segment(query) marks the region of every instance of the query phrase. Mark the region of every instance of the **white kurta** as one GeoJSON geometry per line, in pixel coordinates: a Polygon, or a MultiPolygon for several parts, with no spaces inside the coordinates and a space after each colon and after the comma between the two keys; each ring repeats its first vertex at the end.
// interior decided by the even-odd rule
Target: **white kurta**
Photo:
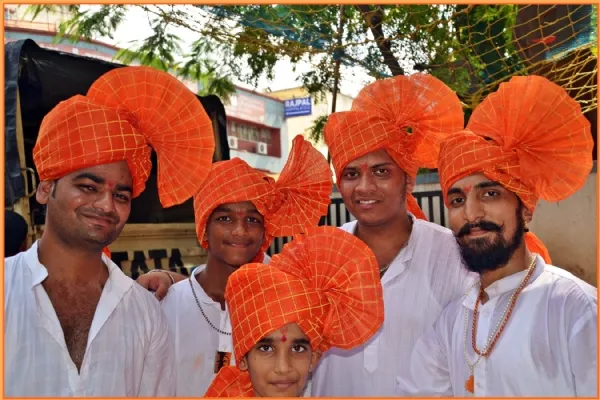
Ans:
{"type": "MultiPolygon", "coordinates": [[[[545,264],[542,258],[538,256],[535,270],[527,285],[519,296],[509,321],[488,358],[482,358],[474,368],[475,396],[544,397],[597,396],[597,289],[559,268],[545,264]]],[[[477,359],[471,344],[473,310],[479,289],[478,284],[465,295],[451,303],[431,329],[419,341],[409,362],[403,363],[408,370],[398,378],[400,395],[464,397],[470,395],[465,389],[465,382],[471,373],[464,357],[465,308],[468,320],[467,339],[467,351],[471,364],[477,359]]],[[[511,295],[524,279],[525,270],[492,283],[486,290],[489,300],[481,306],[477,324],[477,347],[482,349],[501,318],[511,295]]]]}
{"type": "Polygon", "coordinates": [[[90,329],[86,351],[80,373],[72,361],[66,345],[62,328],[49,298],[41,284],[48,275],[47,269],[39,262],[37,241],[28,251],[5,260],[5,396],[50,396],[55,397],[120,396],[132,397],[173,396],[175,388],[173,345],[169,336],[167,324],[158,302],[153,295],[130,279],[111,261],[103,255],[103,260],[109,269],[109,277],[103,289],[90,329]]]}
{"type": "MultiPolygon", "coordinates": [[[[311,395],[321,397],[390,397],[396,394],[396,378],[400,371],[400,365],[408,359],[415,344],[427,328],[431,327],[447,304],[454,299],[463,295],[475,278],[462,267],[459,250],[452,232],[444,227],[428,222],[415,219],[412,232],[407,245],[398,255],[382,278],[385,312],[384,326],[367,343],[353,350],[332,349],[326,353],[313,374],[311,395]]],[[[357,222],[353,221],[342,226],[345,231],[353,232],[357,222]]]]}
{"type": "MultiPolygon", "coordinates": [[[[203,397],[214,377],[215,358],[217,351],[231,352],[231,365],[235,364],[232,339],[231,335],[222,334],[213,329],[207,322],[196,302],[190,287],[190,280],[186,279],[171,286],[167,295],[161,302],[175,345],[175,352],[177,380],[176,397],[203,397]]],[[[197,297],[204,312],[213,325],[222,331],[232,333],[232,328],[227,310],[221,310],[221,305],[210,298],[201,287],[197,280],[193,278],[192,283],[197,297]]],[[[198,275],[206,266],[202,265],[192,270],[192,276],[198,275]]],[[[268,263],[270,259],[266,254],[263,263],[268,263]]]]}

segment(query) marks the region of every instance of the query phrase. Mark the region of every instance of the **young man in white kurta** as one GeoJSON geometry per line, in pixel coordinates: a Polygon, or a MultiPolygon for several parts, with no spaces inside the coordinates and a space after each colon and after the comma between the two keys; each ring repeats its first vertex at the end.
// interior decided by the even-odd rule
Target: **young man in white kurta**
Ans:
{"type": "MultiPolygon", "coordinates": [[[[465,322],[469,328],[467,332],[466,349],[471,364],[477,360],[471,345],[471,327],[475,302],[479,291],[479,284],[470,289],[467,294],[452,302],[444,311],[432,329],[417,343],[410,362],[403,364],[406,372],[399,374],[399,396],[483,397],[487,396],[526,397],[597,397],[597,289],[565,271],[545,263],[541,256],[537,256],[536,266],[528,284],[520,294],[512,315],[490,357],[482,357],[474,368],[474,395],[465,391],[465,379],[471,374],[465,359],[465,322]],[[410,374],[413,379],[402,379],[410,374]]],[[[527,271],[522,271],[492,283],[485,290],[490,299],[480,307],[477,334],[477,345],[481,350],[502,316],[511,295],[523,279],[527,271]]]]}
{"type": "Polygon", "coordinates": [[[85,356],[79,373],[71,358],[65,342],[63,331],[52,305],[41,283],[47,278],[48,272],[38,259],[37,241],[29,250],[16,256],[5,259],[4,277],[5,287],[5,396],[48,397],[131,397],[172,396],[175,390],[174,367],[174,352],[166,321],[158,302],[151,294],[128,277],[106,256],[101,256],[110,273],[97,307],[89,334],[85,356]]]}
{"type": "Polygon", "coordinates": [[[565,199],[583,186],[591,171],[593,143],[589,121],[582,114],[579,104],[568,96],[565,90],[544,78],[536,76],[518,76],[500,85],[498,91],[489,95],[472,113],[467,128],[442,141],[439,156],[440,183],[449,212],[450,225],[457,238],[465,267],[479,275],[477,283],[445,310],[440,318],[419,342],[398,379],[401,395],[478,396],[597,396],[597,289],[568,273],[550,265],[550,255],[542,242],[528,228],[539,199],[555,202],[565,199]]]}
{"type": "Polygon", "coordinates": [[[469,283],[468,274],[461,269],[460,256],[451,231],[428,222],[412,193],[419,168],[435,168],[437,160],[437,143],[446,135],[464,126],[464,117],[459,99],[453,91],[431,75],[416,74],[379,80],[363,88],[353,103],[351,111],[331,114],[324,128],[324,136],[335,171],[337,185],[347,210],[359,221],[346,224],[341,228],[353,233],[370,247],[379,262],[386,317],[383,326],[369,342],[352,351],[333,349],[325,354],[313,374],[311,395],[327,397],[387,397],[395,395],[398,363],[407,358],[419,337],[436,319],[447,304],[465,291],[469,283]]]}
{"type": "MultiPolygon", "coordinates": [[[[384,397],[396,393],[396,378],[401,371],[402,361],[408,359],[415,344],[425,330],[431,326],[449,302],[464,293],[474,279],[461,266],[460,254],[451,230],[411,216],[413,223],[412,232],[407,244],[394,260],[382,278],[385,309],[385,318],[383,326],[375,336],[365,344],[351,351],[332,349],[325,354],[312,376],[311,396],[320,397],[341,396],[354,397],[384,397]]],[[[341,229],[353,233],[358,221],[353,221],[343,225],[341,229]]]]}

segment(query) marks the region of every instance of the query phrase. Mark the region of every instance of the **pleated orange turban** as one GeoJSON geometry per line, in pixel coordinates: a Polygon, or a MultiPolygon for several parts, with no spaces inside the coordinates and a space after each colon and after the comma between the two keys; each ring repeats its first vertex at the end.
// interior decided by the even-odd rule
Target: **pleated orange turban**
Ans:
{"type": "MultiPolygon", "coordinates": [[[[296,236],[293,241],[285,246],[280,254],[274,256],[269,265],[255,263],[245,265],[231,275],[228,281],[225,296],[231,319],[233,330],[234,353],[237,360],[241,360],[262,338],[289,323],[297,323],[310,341],[313,351],[325,351],[332,347],[350,349],[362,344],[378,331],[384,320],[383,294],[376,257],[364,243],[352,235],[338,228],[326,226],[310,228],[305,235],[296,236]]],[[[205,397],[250,397],[254,395],[248,371],[242,371],[236,366],[229,366],[221,369],[206,393],[205,397]]]]}
{"type": "Polygon", "coordinates": [[[240,158],[214,163],[208,178],[201,189],[194,197],[194,205],[197,237],[203,247],[209,248],[205,237],[206,225],[211,214],[220,204],[251,201],[265,220],[265,240],[257,261],[262,261],[262,254],[270,245],[273,237],[290,236],[303,232],[309,227],[317,225],[321,217],[327,215],[333,183],[331,170],[325,157],[300,135],[294,138],[289,157],[277,181],[250,166],[240,158]]]}
{"type": "MultiPolygon", "coordinates": [[[[540,76],[516,76],[507,83],[502,83],[497,92],[491,94],[475,109],[465,130],[454,134],[442,143],[439,163],[440,179],[444,197],[447,204],[447,192],[455,182],[475,173],[482,173],[489,179],[499,183],[517,195],[526,207],[533,212],[539,198],[552,202],[565,199],[583,186],[591,170],[593,142],[590,123],[583,115],[579,104],[569,96],[563,88],[540,76]]],[[[528,233],[525,238],[531,250],[542,253],[547,251],[540,240],[528,233]]]]}
{"type": "Polygon", "coordinates": [[[43,119],[34,152],[34,161],[41,180],[57,179],[79,169],[126,160],[133,178],[133,197],[138,196],[145,188],[145,183],[151,172],[151,149],[157,153],[158,163],[158,193],[163,208],[179,204],[190,198],[202,185],[210,170],[215,144],[212,123],[196,96],[182,83],[167,73],[150,68],[135,66],[115,69],[100,77],[90,88],[85,96],[78,95],[60,103],[43,119]]]}
{"type": "MultiPolygon", "coordinates": [[[[420,167],[436,168],[440,143],[448,134],[464,129],[464,117],[460,101],[454,92],[442,82],[433,76],[419,73],[409,76],[399,76],[374,82],[362,89],[353,103],[351,111],[331,114],[324,128],[324,137],[330,153],[336,174],[338,185],[343,171],[348,163],[364,155],[380,149],[385,149],[403,171],[414,178],[420,167]]],[[[420,219],[426,218],[411,193],[407,197],[408,209],[420,219]]]]}

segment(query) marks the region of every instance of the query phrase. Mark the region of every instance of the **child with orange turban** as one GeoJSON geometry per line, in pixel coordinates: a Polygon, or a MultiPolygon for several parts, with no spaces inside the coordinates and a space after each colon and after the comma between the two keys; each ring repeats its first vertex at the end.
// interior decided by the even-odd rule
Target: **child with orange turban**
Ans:
{"type": "Polygon", "coordinates": [[[597,289],[569,273],[549,264],[549,256],[540,241],[527,231],[526,223],[531,220],[538,199],[556,201],[566,198],[582,187],[591,170],[593,144],[589,123],[575,100],[571,99],[563,88],[540,76],[516,76],[491,94],[474,110],[466,130],[455,134],[442,143],[440,154],[440,180],[449,213],[451,229],[455,232],[465,266],[480,277],[466,293],[447,307],[434,326],[418,343],[399,383],[401,395],[433,396],[584,397],[597,397],[597,289]]]}
{"type": "Polygon", "coordinates": [[[228,282],[225,295],[232,319],[234,350],[238,365],[223,368],[217,375],[207,392],[205,397],[298,397],[302,395],[309,373],[315,366],[321,354],[333,346],[349,349],[366,342],[383,324],[383,297],[376,258],[366,245],[352,235],[333,227],[320,227],[308,230],[305,235],[299,235],[266,265],[258,263],[247,264],[232,274],[228,282]]]}
{"type": "Polygon", "coordinates": [[[324,156],[300,135],[294,139],[288,160],[277,181],[256,170],[239,158],[215,163],[203,187],[194,197],[194,203],[197,237],[202,246],[206,248],[208,255],[206,264],[195,267],[189,278],[167,271],[143,275],[137,281],[144,285],[154,287],[157,283],[170,288],[162,303],[176,346],[175,352],[177,364],[177,396],[192,397],[202,396],[219,370],[234,363],[230,319],[224,295],[226,284],[231,274],[243,265],[252,262],[268,263],[268,259],[264,252],[270,245],[274,237],[289,236],[300,234],[317,225],[321,217],[327,214],[333,182],[331,170],[324,156]],[[179,282],[171,286],[170,277],[179,282]]]}

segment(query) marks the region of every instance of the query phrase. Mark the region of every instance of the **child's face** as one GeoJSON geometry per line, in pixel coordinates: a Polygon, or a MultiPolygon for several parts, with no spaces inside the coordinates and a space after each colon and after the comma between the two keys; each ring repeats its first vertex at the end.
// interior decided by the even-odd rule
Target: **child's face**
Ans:
{"type": "Polygon", "coordinates": [[[249,263],[256,257],[265,239],[264,219],[251,201],[222,204],[214,210],[208,220],[206,231],[206,235],[209,245],[209,257],[213,257],[231,266],[236,267],[249,263]]]}
{"type": "Polygon", "coordinates": [[[263,338],[253,347],[239,363],[240,370],[248,370],[255,395],[259,397],[301,397],[306,384],[309,374],[317,363],[321,354],[312,350],[308,339],[296,323],[292,323],[285,326],[263,338]]]}

